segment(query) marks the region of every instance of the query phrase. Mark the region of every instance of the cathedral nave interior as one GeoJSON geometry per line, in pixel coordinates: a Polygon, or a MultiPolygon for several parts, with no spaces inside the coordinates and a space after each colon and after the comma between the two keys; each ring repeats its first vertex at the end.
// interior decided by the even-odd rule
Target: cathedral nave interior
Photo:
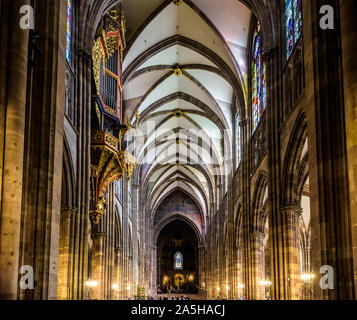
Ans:
{"type": "Polygon", "coordinates": [[[0,154],[2,158],[0,165],[0,299],[17,300],[132,300],[186,295],[200,300],[355,300],[357,281],[357,139],[357,59],[355,53],[357,27],[355,22],[356,2],[349,0],[73,0],[5,0],[0,3],[0,154]],[[333,19],[332,28],[323,28],[323,23],[329,23],[333,19]]]}

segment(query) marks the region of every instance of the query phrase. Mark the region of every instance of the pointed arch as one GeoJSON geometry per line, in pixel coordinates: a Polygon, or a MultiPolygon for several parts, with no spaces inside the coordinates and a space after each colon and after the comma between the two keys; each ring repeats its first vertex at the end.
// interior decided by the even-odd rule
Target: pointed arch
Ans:
{"type": "MultiPolygon", "coordinates": [[[[301,113],[297,118],[293,129],[290,138],[288,145],[287,150],[285,157],[283,169],[283,177],[282,204],[286,205],[291,204],[295,204],[299,202],[300,196],[296,187],[298,185],[299,175],[299,165],[303,159],[301,159],[302,153],[306,142],[307,136],[307,125],[305,113],[301,113]]],[[[307,163],[307,159],[305,159],[305,163],[307,163]]]]}
{"type": "Polygon", "coordinates": [[[265,229],[265,224],[267,216],[268,202],[268,183],[267,174],[264,172],[260,172],[257,180],[254,192],[253,202],[253,206],[252,208],[253,212],[252,217],[252,232],[258,231],[256,232],[264,233],[265,229]]]}

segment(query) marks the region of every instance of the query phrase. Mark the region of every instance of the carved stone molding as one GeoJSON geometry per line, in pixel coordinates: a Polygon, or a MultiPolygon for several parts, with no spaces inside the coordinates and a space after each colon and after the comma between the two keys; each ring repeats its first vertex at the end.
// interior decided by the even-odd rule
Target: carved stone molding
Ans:
{"type": "Polygon", "coordinates": [[[78,214],[78,208],[69,206],[62,206],[61,211],[61,215],[64,215],[70,217],[74,216],[78,214]]]}
{"type": "Polygon", "coordinates": [[[265,237],[265,233],[258,231],[253,231],[255,232],[251,232],[250,235],[249,235],[252,240],[261,241],[263,241],[265,237]]]}
{"type": "Polygon", "coordinates": [[[249,118],[244,118],[246,119],[243,119],[239,121],[239,125],[240,127],[244,127],[248,125],[249,123],[249,118]]]}
{"type": "Polygon", "coordinates": [[[92,54],[91,54],[86,50],[82,48],[78,48],[80,49],[77,49],[78,55],[79,57],[84,58],[85,61],[89,63],[93,62],[92,61],[92,54]]]}
{"type": "Polygon", "coordinates": [[[96,240],[106,238],[107,235],[106,232],[95,232],[91,234],[91,236],[92,240],[96,240]]]}
{"type": "Polygon", "coordinates": [[[296,215],[296,217],[300,217],[302,215],[303,211],[303,210],[299,204],[288,204],[284,206],[283,206],[280,208],[280,212],[284,215],[296,215]]]}

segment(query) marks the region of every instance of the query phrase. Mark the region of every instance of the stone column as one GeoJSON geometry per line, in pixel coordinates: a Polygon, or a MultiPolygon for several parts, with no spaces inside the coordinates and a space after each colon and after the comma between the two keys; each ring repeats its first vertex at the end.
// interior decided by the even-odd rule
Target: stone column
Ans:
{"type": "Polygon", "coordinates": [[[252,260],[251,273],[252,277],[251,281],[252,285],[251,290],[251,299],[256,300],[264,300],[265,296],[265,287],[260,282],[265,280],[265,274],[264,269],[265,271],[264,246],[264,237],[265,237],[264,233],[258,232],[250,233],[251,253],[252,260]]]}
{"type": "Polygon", "coordinates": [[[199,260],[198,277],[198,284],[199,288],[202,288],[199,290],[199,294],[203,297],[205,296],[206,292],[205,290],[206,284],[205,262],[205,250],[204,246],[200,246],[198,249],[199,260]],[[205,286],[203,286],[203,282],[205,285],[205,286]]]}
{"type": "Polygon", "coordinates": [[[233,245],[232,260],[232,282],[231,287],[232,285],[232,294],[235,299],[239,298],[238,297],[238,256],[238,251],[236,247],[234,246],[233,245]]]}
{"type": "Polygon", "coordinates": [[[250,264],[250,256],[249,241],[250,237],[249,233],[250,209],[250,160],[249,144],[250,136],[250,123],[249,118],[245,118],[240,121],[239,125],[241,129],[242,137],[242,160],[241,164],[242,168],[242,183],[241,187],[242,191],[242,216],[241,221],[243,222],[242,231],[242,278],[242,282],[244,283],[243,294],[244,298],[246,299],[250,297],[249,291],[251,275],[250,264]]]}
{"type": "Polygon", "coordinates": [[[356,49],[357,27],[356,20],[357,2],[348,0],[340,0],[340,12],[342,47],[342,64],[343,72],[344,92],[345,112],[347,153],[348,161],[349,183],[350,210],[351,216],[354,271],[355,293],[357,299],[357,210],[357,181],[356,177],[357,173],[357,138],[356,134],[357,122],[357,60],[356,49]]]}
{"type": "Polygon", "coordinates": [[[104,297],[103,268],[104,246],[104,240],[107,235],[103,232],[92,233],[93,246],[92,253],[92,266],[91,281],[97,281],[98,285],[91,289],[90,295],[92,300],[102,300],[104,297]]]}
{"type": "Polygon", "coordinates": [[[22,193],[23,169],[24,145],[24,134],[25,124],[28,57],[29,31],[21,29],[19,24],[20,14],[19,16],[20,7],[31,2],[28,0],[15,0],[8,3],[9,8],[8,17],[8,56],[3,58],[7,63],[7,73],[1,76],[7,78],[5,98],[5,105],[0,108],[6,110],[4,138],[5,143],[4,147],[2,163],[2,184],[3,186],[1,198],[0,233],[0,299],[17,299],[19,271],[19,251],[22,193]]]}
{"type": "Polygon", "coordinates": [[[80,47],[78,47],[76,82],[75,108],[78,112],[78,125],[81,129],[79,133],[77,150],[78,158],[76,181],[78,181],[76,188],[77,196],[77,204],[79,209],[77,222],[75,229],[78,235],[78,239],[76,239],[75,244],[73,283],[74,299],[85,299],[87,289],[85,283],[88,272],[88,243],[90,235],[90,223],[88,217],[89,208],[90,182],[89,176],[90,174],[90,114],[91,96],[91,55],[80,47]]]}
{"type": "MultiPolygon", "coordinates": [[[[348,147],[346,143],[346,122],[344,89],[343,80],[344,74],[341,59],[342,52],[341,47],[341,30],[337,24],[333,30],[324,30],[318,27],[321,6],[327,3],[323,0],[310,1],[304,0],[304,43],[306,88],[305,93],[306,102],[307,126],[309,142],[309,165],[312,235],[311,246],[313,251],[312,260],[313,271],[318,272],[322,266],[329,265],[333,267],[335,276],[334,280],[335,290],[322,290],[318,281],[314,281],[314,299],[350,299],[355,298],[354,281],[354,271],[352,249],[352,225],[350,201],[348,162],[346,158],[348,147]]],[[[345,20],[337,9],[339,3],[346,5],[347,1],[331,0],[330,3],[334,5],[336,23],[345,20]]],[[[348,63],[345,58],[344,64],[348,63]]]]}
{"type": "Polygon", "coordinates": [[[299,300],[301,296],[301,285],[302,285],[300,277],[301,275],[301,265],[299,247],[299,220],[302,213],[302,208],[297,206],[289,206],[281,207],[281,212],[283,216],[285,222],[284,227],[284,248],[286,260],[287,284],[287,290],[288,296],[286,297],[290,300],[299,300]]]}
{"type": "Polygon", "coordinates": [[[123,288],[122,277],[122,268],[121,263],[122,257],[121,259],[122,252],[122,248],[115,248],[115,259],[114,278],[114,285],[117,285],[117,288],[113,288],[114,290],[114,300],[120,300],[122,297],[123,288]]]}
{"type": "Polygon", "coordinates": [[[157,274],[158,272],[159,267],[158,264],[158,255],[157,248],[156,246],[152,246],[151,249],[151,264],[152,276],[152,280],[151,287],[152,285],[152,289],[156,294],[156,291],[158,280],[159,275],[157,274]]]}
{"type": "MultiPolygon", "coordinates": [[[[305,248],[303,252],[304,258],[304,269],[303,269],[305,274],[310,274],[312,273],[311,266],[311,258],[312,250],[309,246],[308,248],[305,248]]],[[[302,295],[304,300],[312,300],[313,295],[313,291],[312,280],[310,281],[305,282],[307,283],[302,283],[303,287],[303,293],[302,295]]]]}
{"type": "Polygon", "coordinates": [[[236,285],[237,293],[236,298],[238,299],[242,296],[244,296],[244,288],[243,269],[243,246],[238,246],[236,251],[237,255],[237,262],[236,278],[237,280],[236,285]]]}
{"type": "Polygon", "coordinates": [[[57,283],[58,287],[57,292],[57,299],[62,300],[70,300],[70,292],[69,294],[70,285],[69,281],[70,279],[70,275],[71,247],[71,238],[70,240],[71,232],[71,223],[72,217],[76,214],[76,210],[70,207],[62,208],[61,216],[60,231],[59,256],[58,278],[57,283]]]}

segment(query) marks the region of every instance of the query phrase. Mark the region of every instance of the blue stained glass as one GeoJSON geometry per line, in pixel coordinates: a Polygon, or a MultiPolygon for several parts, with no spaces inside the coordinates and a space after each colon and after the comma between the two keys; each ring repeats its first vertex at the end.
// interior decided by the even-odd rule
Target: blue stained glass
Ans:
{"type": "Polygon", "coordinates": [[[302,0],[294,0],[294,17],[295,21],[294,22],[295,42],[296,43],[300,36],[302,32],[303,23],[302,10],[302,0]]]}
{"type": "Polygon", "coordinates": [[[71,41],[72,23],[72,0],[67,0],[67,17],[66,36],[66,58],[69,63],[71,60],[71,41]]]}
{"type": "Polygon", "coordinates": [[[302,32],[303,21],[302,10],[302,0],[286,0],[285,16],[286,38],[286,44],[287,58],[288,60],[294,48],[294,46],[299,38],[302,32]]]}
{"type": "Polygon", "coordinates": [[[266,105],[266,66],[263,62],[262,53],[262,42],[261,27],[258,21],[256,28],[254,39],[254,49],[252,65],[252,108],[253,126],[253,130],[255,130],[259,123],[264,112],[266,105]]]}
{"type": "Polygon", "coordinates": [[[174,269],[177,270],[183,270],[183,257],[182,253],[179,252],[175,254],[174,263],[174,269]]]}

